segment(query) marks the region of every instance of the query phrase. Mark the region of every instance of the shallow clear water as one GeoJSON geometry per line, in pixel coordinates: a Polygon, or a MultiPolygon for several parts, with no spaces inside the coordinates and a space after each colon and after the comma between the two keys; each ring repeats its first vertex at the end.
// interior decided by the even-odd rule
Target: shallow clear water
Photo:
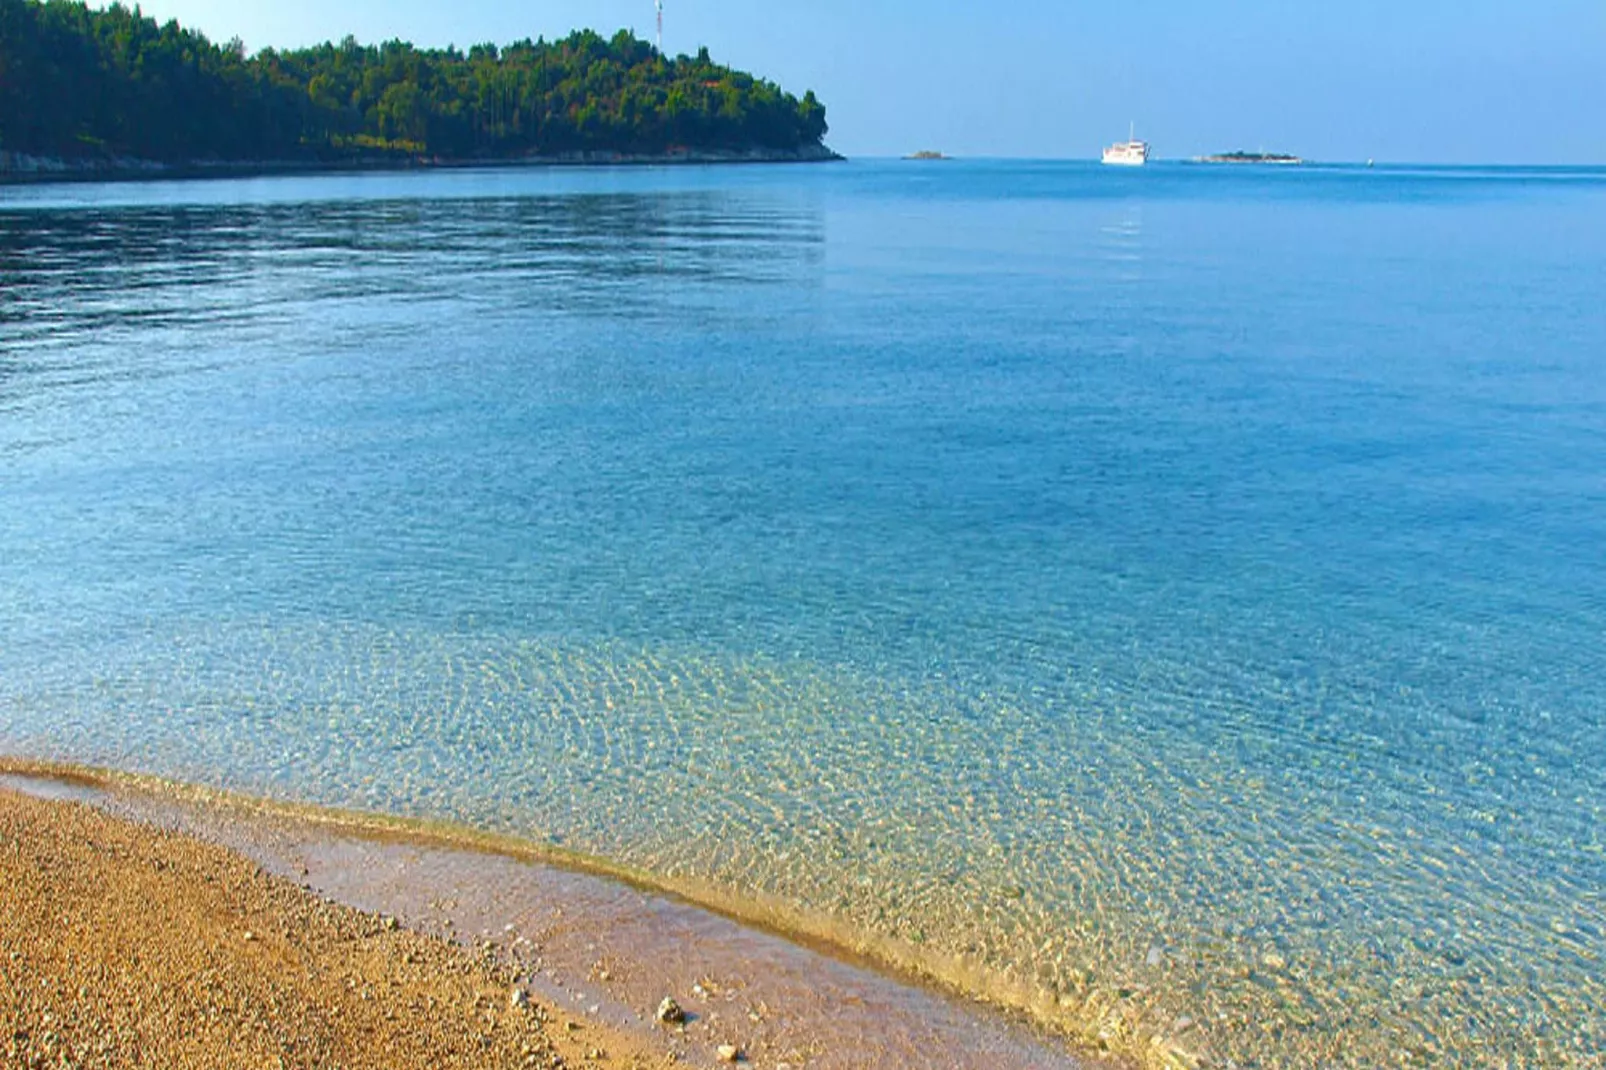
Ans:
{"type": "Polygon", "coordinates": [[[318,802],[464,820],[789,904],[849,941],[883,935],[880,951],[1154,1062],[1201,1053],[1243,1064],[1595,1066],[1606,1027],[1606,171],[1153,170],[1119,174],[1081,165],[979,163],[654,171],[502,171],[0,190],[0,752],[107,764],[318,802]]]}

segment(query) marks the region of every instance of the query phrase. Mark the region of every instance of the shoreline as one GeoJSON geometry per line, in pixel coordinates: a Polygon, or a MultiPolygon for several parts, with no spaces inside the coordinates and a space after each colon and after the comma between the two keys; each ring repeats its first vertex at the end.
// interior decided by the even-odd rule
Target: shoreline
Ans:
{"type": "Polygon", "coordinates": [[[706,150],[660,153],[630,153],[590,150],[524,157],[458,159],[428,158],[365,158],[325,161],[307,160],[167,163],[133,158],[82,160],[37,156],[0,150],[0,185],[224,179],[341,174],[398,173],[481,169],[694,166],[822,163],[843,162],[846,158],[822,144],[791,149],[706,150]]]}
{"type": "Polygon", "coordinates": [[[532,995],[650,1042],[665,1039],[650,1017],[661,994],[672,994],[694,1017],[667,1050],[683,1059],[716,1051],[715,1029],[730,1028],[731,1015],[720,1000],[741,1002],[748,1014],[736,1016],[737,1041],[754,1065],[858,1066],[871,1064],[955,1067],[1013,1065],[1071,1070],[1095,1066],[1005,1006],[952,992],[934,978],[911,978],[868,955],[749,916],[705,905],[608,863],[448,826],[254,799],[132,774],[0,758],[0,799],[17,791],[81,803],[146,828],[172,829],[237,853],[269,872],[306,883],[311,894],[401,920],[404,930],[444,940],[485,939],[503,965],[525,975],[532,995]],[[532,935],[539,958],[520,957],[522,935],[532,935]]]}
{"type": "Polygon", "coordinates": [[[677,1059],[601,1022],[578,1023],[557,1004],[532,998],[515,968],[481,952],[401,928],[394,919],[322,898],[228,849],[173,829],[125,819],[97,806],[0,789],[0,886],[7,888],[0,925],[0,1055],[15,1066],[250,1065],[309,1068],[333,1064],[377,1070],[470,1065],[513,1067],[669,1066],[677,1059]]]}

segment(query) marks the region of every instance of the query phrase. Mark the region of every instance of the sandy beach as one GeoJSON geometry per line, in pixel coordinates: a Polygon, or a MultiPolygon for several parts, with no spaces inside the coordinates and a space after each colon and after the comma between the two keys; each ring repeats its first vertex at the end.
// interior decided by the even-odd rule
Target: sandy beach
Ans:
{"type": "Polygon", "coordinates": [[[0,1024],[5,1065],[21,1067],[507,1067],[660,1066],[673,1059],[618,1031],[570,1017],[517,989],[511,970],[453,944],[400,929],[393,921],[325,901],[223,848],[183,834],[119,819],[83,804],[41,800],[0,791],[0,1024]]]}
{"type": "Polygon", "coordinates": [[[787,1070],[860,1066],[1073,1068],[1081,1065],[1056,1044],[1000,1016],[617,880],[388,832],[364,833],[325,819],[131,779],[7,775],[0,765],[0,979],[0,1050],[18,1067],[308,1067],[567,1066],[622,1067],[750,1065],[787,1070]],[[657,1020],[662,999],[673,997],[686,1014],[683,1023],[657,1020]]]}

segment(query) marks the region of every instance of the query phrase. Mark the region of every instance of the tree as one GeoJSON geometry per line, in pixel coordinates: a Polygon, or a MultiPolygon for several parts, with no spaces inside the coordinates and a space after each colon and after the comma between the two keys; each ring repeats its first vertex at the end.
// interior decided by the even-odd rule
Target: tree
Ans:
{"type": "Polygon", "coordinates": [[[420,50],[402,40],[366,47],[348,35],[341,42],[287,52],[265,49],[251,57],[237,38],[221,46],[173,22],[162,25],[118,3],[99,11],[78,0],[0,0],[0,148],[64,157],[131,156],[165,161],[330,158],[419,154],[451,158],[519,156],[579,149],[655,154],[674,147],[790,149],[818,145],[827,129],[824,109],[810,91],[800,101],[772,83],[714,63],[707,49],[671,61],[626,30],[607,38],[585,29],[560,40],[477,45],[469,50],[420,50]]]}
{"type": "Polygon", "coordinates": [[[391,140],[406,141],[422,144],[425,140],[427,132],[427,116],[425,110],[424,95],[416,83],[409,81],[394,82],[386,88],[378,104],[381,137],[391,140]]]}

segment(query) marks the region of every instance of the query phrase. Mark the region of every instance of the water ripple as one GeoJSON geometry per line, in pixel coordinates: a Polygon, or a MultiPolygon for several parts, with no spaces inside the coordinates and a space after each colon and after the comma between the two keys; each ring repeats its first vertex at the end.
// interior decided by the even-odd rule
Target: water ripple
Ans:
{"type": "Polygon", "coordinates": [[[1601,974],[1606,886],[1606,579],[1597,557],[1606,538],[1605,323],[1594,313],[1606,281],[1606,182],[1583,174],[1250,174],[1165,168],[1137,177],[1066,166],[977,164],[925,180],[891,164],[811,171],[505,172],[7,191],[0,217],[0,751],[110,764],[301,799],[464,821],[787,905],[799,927],[1031,1011],[1085,1041],[1160,1066],[1209,1055],[1222,1065],[1591,1065],[1606,1044],[1601,974]]]}

